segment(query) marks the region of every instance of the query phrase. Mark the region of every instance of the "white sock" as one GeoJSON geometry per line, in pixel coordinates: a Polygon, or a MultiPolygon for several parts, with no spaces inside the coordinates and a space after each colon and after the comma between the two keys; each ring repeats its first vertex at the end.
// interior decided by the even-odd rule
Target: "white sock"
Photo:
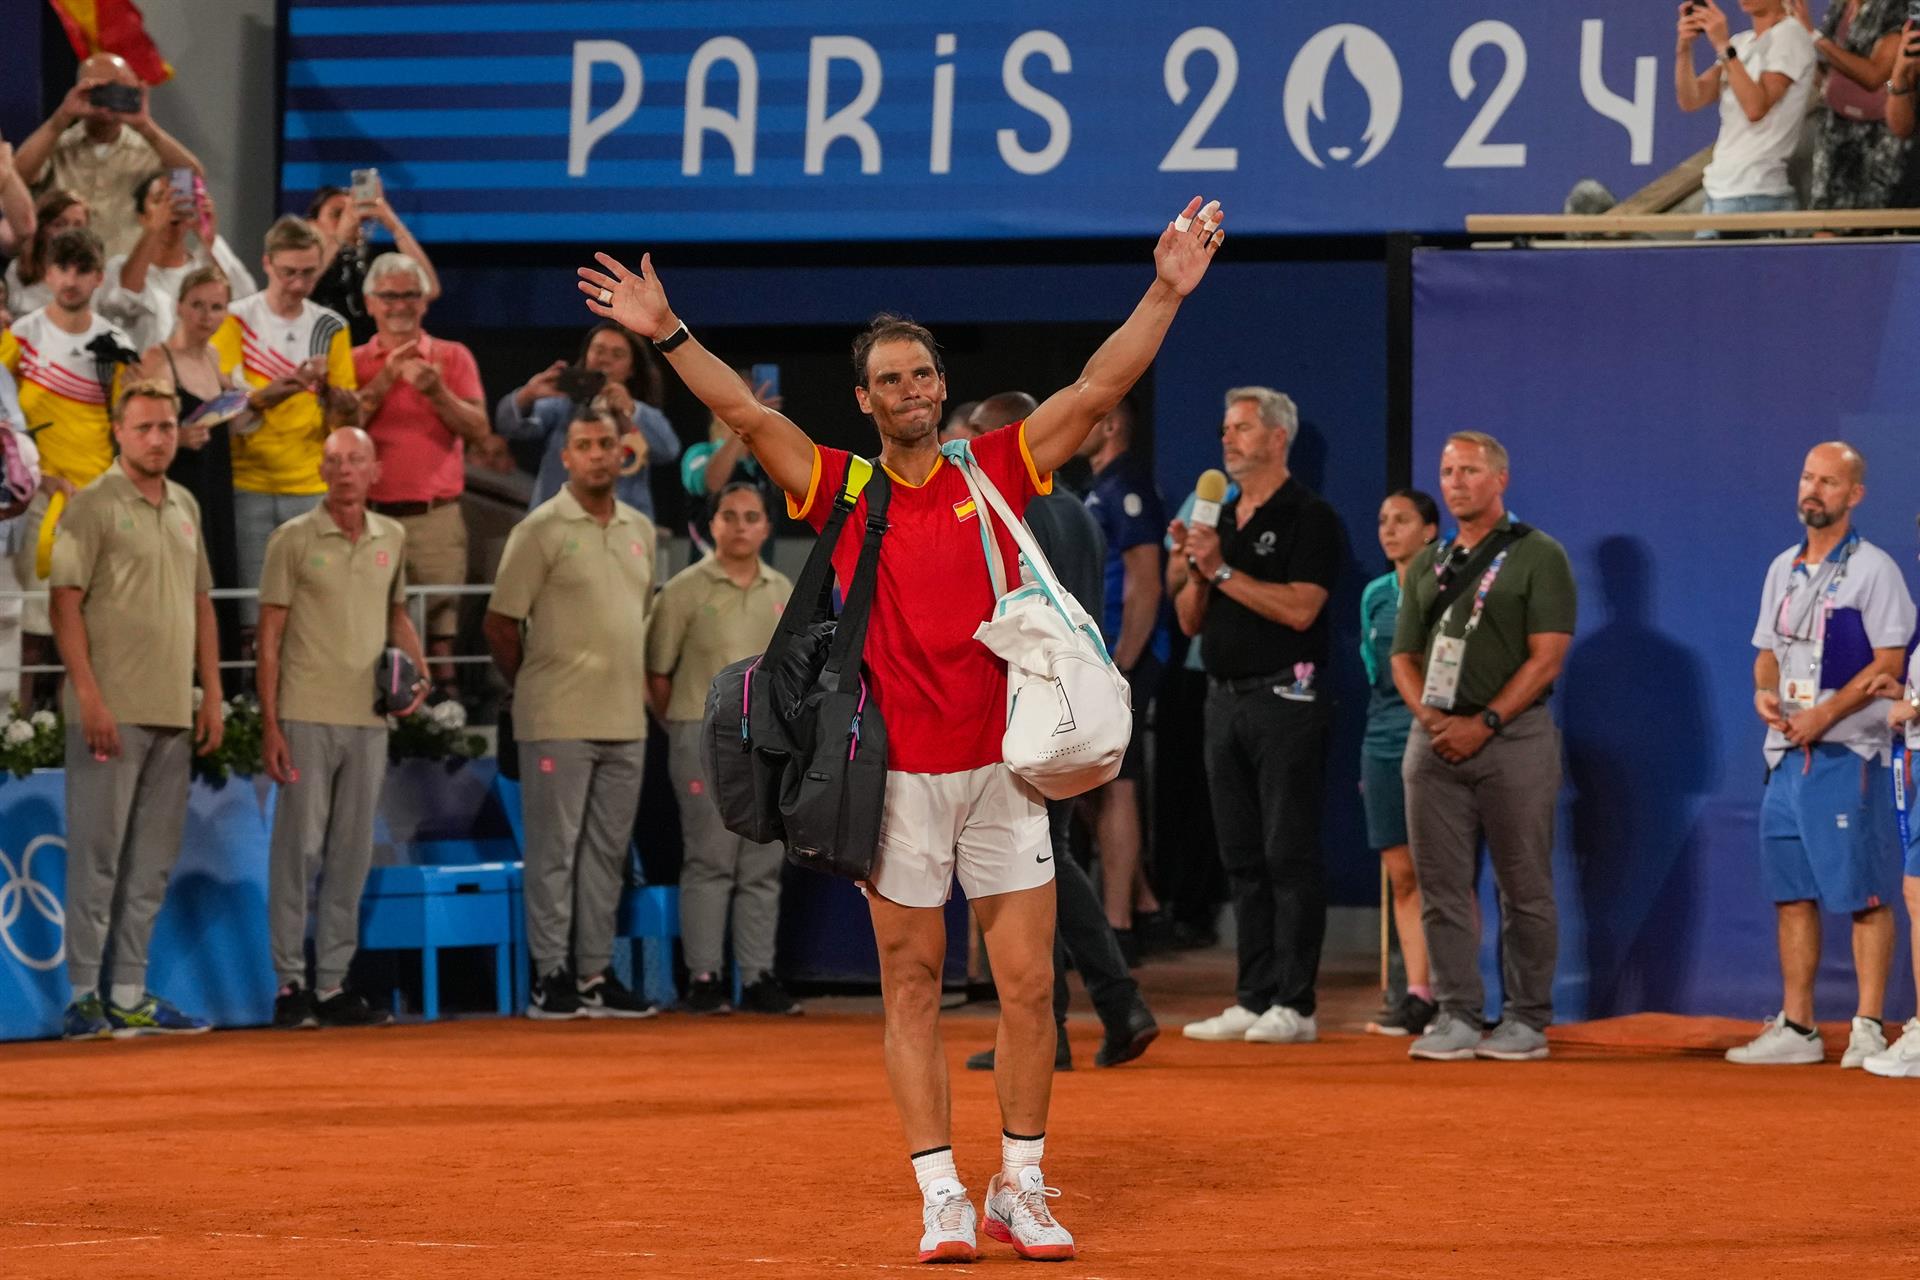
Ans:
{"type": "Polygon", "coordinates": [[[1015,1136],[1003,1130],[1002,1141],[1002,1179],[1009,1184],[1017,1184],[1020,1171],[1025,1168],[1040,1165],[1044,1157],[1045,1133],[1029,1137],[1015,1136]]]}
{"type": "Polygon", "coordinates": [[[121,1009],[132,1009],[140,1003],[144,994],[141,984],[113,983],[109,991],[109,999],[112,1004],[121,1009]]]}
{"type": "Polygon", "coordinates": [[[931,1202],[937,1193],[960,1194],[964,1190],[959,1181],[951,1147],[943,1146],[914,1154],[911,1159],[917,1182],[922,1192],[924,1201],[931,1202]]]}

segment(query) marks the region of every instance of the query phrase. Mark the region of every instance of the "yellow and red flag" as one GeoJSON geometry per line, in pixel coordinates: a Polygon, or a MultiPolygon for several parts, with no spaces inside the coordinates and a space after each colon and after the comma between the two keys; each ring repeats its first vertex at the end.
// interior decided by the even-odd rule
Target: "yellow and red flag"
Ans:
{"type": "Polygon", "coordinates": [[[114,53],[125,59],[135,73],[147,85],[159,85],[170,79],[173,72],[146,31],[143,16],[133,0],[48,0],[59,18],[78,57],[83,59],[97,52],[114,53]]]}

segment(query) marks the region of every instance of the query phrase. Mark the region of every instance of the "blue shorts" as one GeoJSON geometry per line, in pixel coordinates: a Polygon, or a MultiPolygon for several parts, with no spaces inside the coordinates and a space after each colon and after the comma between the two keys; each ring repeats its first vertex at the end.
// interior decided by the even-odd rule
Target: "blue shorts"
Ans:
{"type": "Polygon", "coordinates": [[[1791,751],[1769,777],[1759,820],[1765,888],[1775,902],[1817,900],[1828,911],[1849,913],[1894,903],[1899,895],[1900,852],[1887,765],[1860,757],[1844,746],[1817,743],[1809,756],[1791,751]]]}
{"type": "Polygon", "coordinates": [[[1401,759],[1383,758],[1363,753],[1361,772],[1364,814],[1369,847],[1379,851],[1409,843],[1401,759]]]}

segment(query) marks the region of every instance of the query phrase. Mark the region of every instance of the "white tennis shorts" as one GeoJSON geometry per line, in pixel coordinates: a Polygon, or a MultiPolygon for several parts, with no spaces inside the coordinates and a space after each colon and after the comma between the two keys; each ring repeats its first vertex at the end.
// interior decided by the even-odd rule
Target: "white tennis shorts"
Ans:
{"type": "Polygon", "coordinates": [[[872,888],[891,902],[910,907],[939,907],[948,899],[955,874],[970,900],[1040,886],[1054,878],[1053,853],[1044,798],[1005,765],[998,763],[971,771],[940,774],[889,771],[872,888]]]}

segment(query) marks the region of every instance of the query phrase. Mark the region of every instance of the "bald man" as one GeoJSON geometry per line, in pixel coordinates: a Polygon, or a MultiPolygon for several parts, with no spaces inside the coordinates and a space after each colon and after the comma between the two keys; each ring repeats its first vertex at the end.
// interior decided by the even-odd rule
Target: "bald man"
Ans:
{"type": "Polygon", "coordinates": [[[375,810],[387,760],[386,710],[405,715],[417,708],[429,684],[417,678],[403,707],[376,707],[376,671],[389,644],[403,651],[419,674],[426,669],[419,639],[405,608],[403,574],[405,531],[397,520],[368,511],[368,493],[380,474],[374,443],[363,430],[347,428],[332,432],[324,446],[320,471],[328,489],[320,506],[276,528],[267,545],[261,584],[258,653],[265,767],[279,788],[270,848],[268,903],[271,953],[279,981],[273,1025],[284,1028],[366,1025],[388,1020],[343,983],[357,943],[360,897],[372,856],[375,810]],[[307,971],[308,906],[316,875],[319,883],[312,978],[307,971]]]}
{"type": "MultiPolygon", "coordinates": [[[[1056,855],[1056,919],[1054,969],[1054,1011],[1057,1029],[1055,1070],[1071,1070],[1072,1060],[1065,1022],[1071,996],[1065,976],[1069,959],[1081,975],[1105,1033],[1094,1060],[1097,1067],[1112,1067],[1139,1057],[1159,1034],[1158,1025],[1130,973],[1119,942],[1087,874],[1069,854],[1067,835],[1072,802],[1047,802],[1050,834],[1056,855]]],[[[1104,587],[1105,540],[1098,522],[1077,497],[1058,488],[1029,502],[1024,518],[1062,583],[1092,616],[1100,616],[1104,587]]],[[[1037,407],[1034,397],[1018,391],[999,393],[975,405],[962,427],[950,417],[941,438],[971,438],[1022,420],[1037,407]]],[[[993,1070],[996,1051],[990,1047],[966,1059],[970,1070],[993,1070]]]]}
{"type": "Polygon", "coordinates": [[[1818,445],[1807,454],[1798,484],[1798,514],[1805,537],[1778,555],[1768,570],[1755,629],[1754,709],[1766,728],[1764,751],[1768,772],[1760,825],[1762,874],[1776,907],[1784,997],[1782,1010],[1753,1042],[1728,1051],[1727,1060],[1742,1065],[1810,1065],[1825,1061],[1824,1047],[1815,1026],[1814,986],[1820,953],[1822,908],[1851,915],[1858,1001],[1841,1067],[1856,1068],[1887,1048],[1881,1018],[1896,929],[1891,904],[1900,891],[1901,865],[1890,792],[1888,715],[1868,690],[1886,676],[1898,682],[1917,614],[1898,565],[1854,529],[1850,515],[1865,497],[1866,461],[1854,447],[1837,441],[1818,445]]]}
{"type": "Polygon", "coordinates": [[[204,176],[204,168],[193,153],[153,121],[148,109],[148,90],[125,60],[112,53],[96,53],[81,62],[75,84],[52,115],[17,146],[14,163],[21,176],[37,189],[64,188],[82,196],[91,211],[90,228],[101,237],[108,257],[129,252],[142,233],[134,200],[140,179],[159,169],[189,168],[204,176]],[[138,109],[121,113],[91,103],[93,90],[111,83],[137,91],[138,109]]]}

